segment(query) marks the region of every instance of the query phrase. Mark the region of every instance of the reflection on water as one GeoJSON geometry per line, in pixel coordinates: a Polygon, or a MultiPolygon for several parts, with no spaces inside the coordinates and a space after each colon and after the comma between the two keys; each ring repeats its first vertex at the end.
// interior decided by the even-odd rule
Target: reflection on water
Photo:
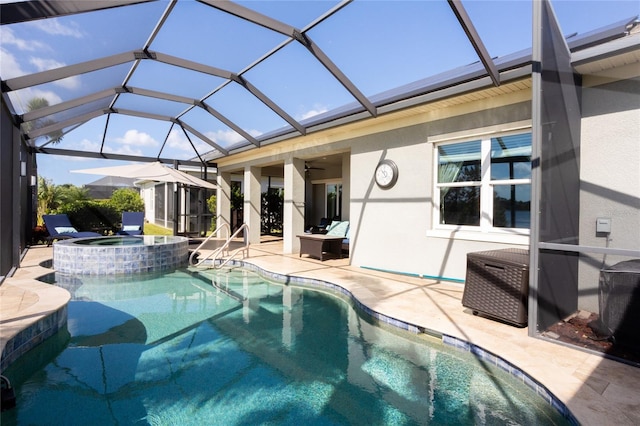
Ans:
{"type": "Polygon", "coordinates": [[[346,301],[325,293],[268,282],[249,272],[237,270],[229,273],[192,273],[184,270],[160,276],[118,278],[56,277],[57,283],[72,290],[66,346],[47,351],[48,341],[15,363],[8,372],[17,391],[18,407],[2,417],[7,424],[44,424],[55,418],[58,423],[109,424],[255,424],[259,423],[296,424],[421,424],[426,423],[467,424],[487,423],[562,424],[563,418],[529,389],[502,372],[492,370],[458,352],[394,330],[376,326],[370,319],[359,315],[346,301]]]}

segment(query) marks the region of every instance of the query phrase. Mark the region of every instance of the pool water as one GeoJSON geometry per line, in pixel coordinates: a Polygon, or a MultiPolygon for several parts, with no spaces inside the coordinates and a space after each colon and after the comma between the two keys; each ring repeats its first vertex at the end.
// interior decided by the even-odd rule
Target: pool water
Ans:
{"type": "Polygon", "coordinates": [[[57,284],[67,287],[72,294],[67,328],[18,360],[5,372],[16,391],[17,408],[2,413],[2,424],[118,424],[187,425],[324,424],[408,425],[413,424],[567,424],[564,418],[532,390],[503,371],[483,364],[467,354],[442,345],[434,339],[375,325],[371,319],[357,312],[343,296],[267,281],[252,272],[237,269],[222,273],[179,270],[163,275],[120,277],[56,277],[57,284]]]}

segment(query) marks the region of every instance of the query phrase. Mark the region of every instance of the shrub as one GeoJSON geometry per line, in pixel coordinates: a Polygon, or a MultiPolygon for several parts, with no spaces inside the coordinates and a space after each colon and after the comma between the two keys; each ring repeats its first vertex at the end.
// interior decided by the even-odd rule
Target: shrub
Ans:
{"type": "Polygon", "coordinates": [[[209,210],[209,211],[212,215],[210,229],[213,233],[216,229],[217,211],[217,202],[216,195],[213,195],[207,199],[207,206],[209,210]]]}
{"type": "Polygon", "coordinates": [[[121,221],[121,212],[114,208],[109,202],[89,200],[90,201],[78,201],[65,205],[64,210],[60,209],[57,213],[66,213],[74,227],[81,231],[96,230],[109,231],[113,232],[117,231],[119,222],[121,221]]]}
{"type": "Polygon", "coordinates": [[[145,209],[144,202],[138,191],[131,188],[120,188],[122,189],[115,190],[108,202],[114,209],[120,213],[125,211],[136,212],[144,212],[145,209]]]}

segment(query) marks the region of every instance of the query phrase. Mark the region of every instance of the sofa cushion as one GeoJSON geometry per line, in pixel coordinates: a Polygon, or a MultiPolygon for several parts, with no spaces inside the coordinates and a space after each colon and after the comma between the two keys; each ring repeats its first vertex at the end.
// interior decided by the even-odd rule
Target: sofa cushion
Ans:
{"type": "Polygon", "coordinates": [[[55,231],[60,234],[63,233],[75,233],[79,232],[73,227],[63,226],[58,226],[60,227],[55,227],[55,231]]]}
{"type": "Polygon", "coordinates": [[[340,222],[334,226],[333,223],[326,235],[331,236],[338,236],[345,237],[347,234],[349,227],[349,221],[344,221],[340,222]]]}

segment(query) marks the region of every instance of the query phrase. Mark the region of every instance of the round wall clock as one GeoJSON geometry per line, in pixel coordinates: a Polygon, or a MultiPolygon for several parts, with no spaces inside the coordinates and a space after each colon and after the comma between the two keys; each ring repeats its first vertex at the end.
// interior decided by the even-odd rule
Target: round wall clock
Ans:
{"type": "Polygon", "coordinates": [[[383,160],[376,166],[375,177],[376,183],[382,188],[386,189],[392,187],[396,183],[398,175],[398,170],[397,166],[393,161],[389,160],[383,160]]]}

